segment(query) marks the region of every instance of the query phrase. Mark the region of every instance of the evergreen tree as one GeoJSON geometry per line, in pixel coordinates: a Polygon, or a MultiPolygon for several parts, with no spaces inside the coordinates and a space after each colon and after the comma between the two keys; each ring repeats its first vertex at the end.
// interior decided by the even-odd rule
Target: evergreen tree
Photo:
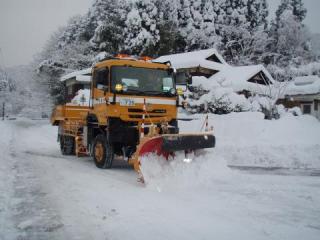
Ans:
{"type": "Polygon", "coordinates": [[[296,17],[299,22],[302,22],[306,16],[307,12],[307,11],[302,2],[302,0],[281,0],[281,2],[277,10],[276,11],[276,23],[277,25],[280,20],[280,17],[284,11],[289,10],[291,10],[293,15],[296,17]]]}
{"type": "Polygon", "coordinates": [[[170,0],[156,0],[156,6],[158,10],[157,21],[159,30],[159,34],[160,38],[153,50],[153,53],[148,54],[156,56],[180,52],[185,50],[180,48],[180,43],[184,41],[179,31],[178,26],[178,14],[179,2],[170,0]]]}
{"type": "Polygon", "coordinates": [[[139,55],[148,53],[149,49],[154,47],[160,38],[157,20],[158,10],[155,4],[156,0],[138,0],[132,5],[132,9],[128,14],[125,22],[124,37],[124,50],[131,54],[139,55]]]}
{"type": "Polygon", "coordinates": [[[205,48],[211,47],[215,47],[217,42],[217,38],[215,26],[215,12],[213,11],[214,7],[214,2],[209,0],[180,0],[178,12],[178,26],[181,36],[185,40],[180,42],[180,49],[184,48],[185,51],[190,51],[205,48]]]}
{"type": "Polygon", "coordinates": [[[309,35],[305,27],[301,23],[297,17],[296,17],[291,9],[288,9],[282,13],[279,18],[277,33],[278,38],[277,45],[277,52],[281,54],[287,62],[299,56],[306,58],[310,55],[310,48],[307,44],[310,42],[309,35]]]}
{"type": "Polygon", "coordinates": [[[303,5],[301,0],[282,0],[276,12],[276,17],[274,21],[272,21],[270,31],[270,36],[273,40],[272,50],[275,54],[271,61],[272,62],[277,62],[278,65],[283,66],[288,65],[290,62],[295,61],[299,58],[301,63],[302,59],[306,59],[310,58],[311,53],[310,52],[310,41],[309,34],[307,29],[302,22],[306,15],[306,10],[303,5]]]}
{"type": "Polygon", "coordinates": [[[268,5],[266,0],[248,0],[247,5],[247,10],[248,8],[247,15],[247,19],[250,23],[250,27],[253,29],[259,28],[262,27],[265,29],[267,28],[268,24],[267,18],[268,16],[268,5]]]}
{"type": "Polygon", "coordinates": [[[115,54],[119,52],[123,45],[123,30],[125,27],[125,20],[129,10],[129,8],[126,1],[122,0],[116,1],[118,0],[109,0],[104,2],[107,3],[99,10],[103,12],[103,17],[101,16],[93,35],[90,40],[94,48],[99,51],[104,51],[110,54],[115,54]]]}

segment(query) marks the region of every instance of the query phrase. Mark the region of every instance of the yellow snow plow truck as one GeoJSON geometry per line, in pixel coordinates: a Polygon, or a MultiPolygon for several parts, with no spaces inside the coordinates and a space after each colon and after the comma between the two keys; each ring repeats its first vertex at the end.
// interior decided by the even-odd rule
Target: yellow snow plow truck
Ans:
{"type": "Polygon", "coordinates": [[[212,132],[207,128],[205,132],[193,133],[179,133],[177,114],[177,109],[180,105],[179,96],[183,91],[175,86],[177,82],[187,82],[186,75],[179,73],[168,63],[155,63],[147,59],[133,58],[126,56],[119,56],[99,62],[92,68],[90,88],[90,96],[88,104],[84,106],[67,103],[63,105],[56,106],[51,117],[52,125],[59,126],[58,137],[62,154],[82,156],[91,155],[97,168],[111,168],[115,156],[129,162],[140,175],[140,179],[144,181],[140,170],[140,161],[142,156],[152,153],[167,159],[172,156],[178,151],[184,151],[188,153],[198,149],[215,147],[215,138],[212,132]]]}

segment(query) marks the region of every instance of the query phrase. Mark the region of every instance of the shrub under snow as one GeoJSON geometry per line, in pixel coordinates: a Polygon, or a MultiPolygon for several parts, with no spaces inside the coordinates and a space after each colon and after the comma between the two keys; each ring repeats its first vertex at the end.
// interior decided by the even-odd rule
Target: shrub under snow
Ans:
{"type": "MultiPolygon", "coordinates": [[[[255,95],[248,98],[241,94],[236,93],[231,87],[223,86],[223,82],[218,82],[213,79],[208,79],[205,77],[193,77],[193,84],[188,90],[185,94],[185,99],[184,99],[187,104],[185,108],[188,112],[193,113],[207,113],[226,114],[232,112],[244,112],[249,111],[258,112],[262,112],[269,118],[278,117],[281,115],[280,112],[285,111],[274,104],[275,102],[274,98],[267,96],[255,95]]],[[[292,114],[293,114],[297,111],[293,111],[292,114]]]]}

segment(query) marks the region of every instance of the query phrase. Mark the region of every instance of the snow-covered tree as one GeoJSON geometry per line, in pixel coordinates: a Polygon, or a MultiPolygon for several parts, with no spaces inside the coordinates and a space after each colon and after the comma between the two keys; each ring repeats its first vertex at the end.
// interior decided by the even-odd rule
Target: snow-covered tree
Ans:
{"type": "Polygon", "coordinates": [[[290,56],[290,57],[303,56],[309,50],[308,48],[309,34],[306,29],[299,21],[291,9],[288,9],[282,13],[279,17],[278,28],[277,32],[278,36],[277,48],[279,53],[283,55],[290,56]]]}
{"type": "Polygon", "coordinates": [[[250,23],[250,27],[253,29],[259,28],[264,27],[262,28],[266,29],[268,25],[267,16],[268,18],[268,5],[266,0],[248,0],[247,5],[247,13],[248,13],[246,17],[247,19],[250,23]]]}
{"type": "Polygon", "coordinates": [[[115,54],[119,52],[123,45],[124,40],[123,39],[123,31],[126,26],[125,22],[129,10],[129,6],[125,0],[116,1],[118,0],[109,0],[104,2],[105,3],[104,7],[100,10],[103,14],[97,22],[97,25],[94,31],[94,33],[90,40],[94,48],[99,51],[104,51],[110,54],[115,54]]]}
{"type": "Polygon", "coordinates": [[[128,14],[125,22],[124,37],[124,50],[129,53],[139,55],[144,54],[150,51],[149,49],[154,47],[160,39],[158,23],[157,21],[158,11],[155,0],[138,0],[132,5],[132,9],[128,14]]]}
{"type": "Polygon", "coordinates": [[[289,9],[292,10],[292,14],[296,17],[299,22],[302,22],[306,16],[307,12],[307,11],[302,2],[302,0],[281,0],[281,2],[277,10],[276,11],[276,22],[278,23],[280,21],[282,13],[289,9]]]}
{"type": "Polygon", "coordinates": [[[178,15],[178,27],[181,35],[184,40],[180,42],[180,48],[184,48],[186,52],[189,51],[206,48],[213,47],[217,47],[220,41],[216,34],[215,23],[214,1],[210,0],[180,0],[179,4],[178,15]]]}

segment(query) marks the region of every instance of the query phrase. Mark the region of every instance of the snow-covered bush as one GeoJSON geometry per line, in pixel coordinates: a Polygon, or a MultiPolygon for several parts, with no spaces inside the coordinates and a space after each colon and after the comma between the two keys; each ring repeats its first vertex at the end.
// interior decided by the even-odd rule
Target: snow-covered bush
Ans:
{"type": "Polygon", "coordinates": [[[186,92],[186,96],[185,100],[187,103],[186,110],[192,113],[199,113],[208,112],[220,114],[224,114],[232,112],[236,112],[249,111],[251,108],[249,101],[242,95],[236,93],[230,88],[221,86],[221,84],[213,80],[208,81],[208,79],[204,77],[193,77],[193,81],[194,85],[191,87],[189,87],[189,91],[186,92]]]}
{"type": "Polygon", "coordinates": [[[298,116],[302,115],[302,112],[300,108],[298,107],[295,107],[288,109],[288,112],[294,115],[294,116],[298,116]]]}

